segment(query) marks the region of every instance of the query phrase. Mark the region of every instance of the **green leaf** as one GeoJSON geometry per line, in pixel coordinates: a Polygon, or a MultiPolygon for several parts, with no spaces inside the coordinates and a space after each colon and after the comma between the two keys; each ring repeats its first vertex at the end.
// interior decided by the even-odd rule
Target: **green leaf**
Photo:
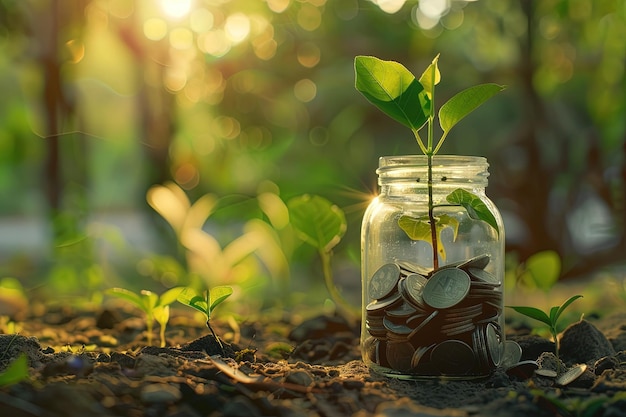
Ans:
{"type": "Polygon", "coordinates": [[[463,189],[458,188],[447,196],[446,199],[449,203],[460,205],[464,208],[472,219],[484,221],[490,225],[499,233],[499,228],[495,217],[483,201],[478,196],[463,189]]]}
{"type": "Polygon", "coordinates": [[[471,87],[458,93],[454,96],[441,107],[439,111],[439,120],[441,127],[445,134],[462,119],[486,101],[497,93],[505,89],[505,87],[500,85],[490,83],[488,84],[483,84],[471,87]]]}
{"type": "Polygon", "coordinates": [[[105,291],[105,293],[112,295],[119,298],[130,302],[138,308],[145,312],[146,308],[144,301],[140,295],[124,288],[120,288],[116,287],[117,288],[112,288],[105,291]]]}
{"type": "Polygon", "coordinates": [[[554,317],[554,321],[555,323],[567,307],[576,300],[583,297],[582,295],[574,295],[564,302],[558,309],[554,317]]]}
{"type": "Polygon", "coordinates": [[[151,291],[147,290],[143,290],[141,291],[142,301],[144,305],[144,311],[145,311],[150,314],[157,305],[159,300],[159,296],[151,291]]]}
{"type": "Polygon", "coordinates": [[[21,353],[5,370],[0,376],[0,386],[5,387],[19,382],[27,378],[29,374],[28,363],[28,359],[25,353],[21,353]]]}
{"type": "Polygon", "coordinates": [[[441,75],[437,64],[439,56],[438,54],[429,66],[424,72],[419,79],[419,82],[423,87],[425,91],[428,96],[432,100],[433,93],[435,85],[439,83],[441,79],[441,75]],[[432,82],[434,78],[434,83],[432,82]]]}
{"type": "Polygon", "coordinates": [[[356,56],[355,61],[355,88],[363,94],[365,98],[386,114],[414,131],[421,129],[427,121],[430,113],[431,102],[424,88],[409,70],[398,62],[381,60],[375,57],[367,56],[356,56]]]}
{"type": "Polygon", "coordinates": [[[228,286],[217,286],[209,290],[209,295],[210,299],[208,312],[210,313],[220,304],[233,293],[233,289],[228,286]]]}
{"type": "MultiPolygon", "coordinates": [[[[409,216],[401,216],[398,222],[399,227],[405,232],[410,239],[424,241],[430,243],[432,246],[432,238],[430,224],[428,216],[424,216],[417,218],[409,216]]],[[[436,229],[438,240],[441,243],[441,236],[444,229],[448,227],[451,227],[453,231],[453,239],[455,240],[458,232],[459,222],[454,218],[447,215],[443,215],[435,217],[436,225],[436,229]]],[[[446,254],[444,244],[439,244],[437,249],[439,254],[444,261],[446,258],[446,254]]]]}
{"type": "Polygon", "coordinates": [[[159,323],[160,326],[164,327],[166,326],[170,316],[170,309],[169,305],[161,305],[156,307],[153,311],[153,315],[155,320],[159,323]]]}
{"type": "Polygon", "coordinates": [[[184,287],[183,289],[177,298],[178,301],[183,304],[193,308],[205,314],[205,316],[209,317],[209,305],[207,300],[205,296],[201,293],[195,289],[191,287],[184,287]]]}
{"type": "Polygon", "coordinates": [[[314,195],[303,195],[289,200],[287,206],[289,210],[290,220],[292,225],[302,240],[319,250],[327,253],[335,246],[339,243],[346,231],[347,224],[344,212],[338,207],[322,197],[314,195]]]}
{"type": "Polygon", "coordinates": [[[175,287],[166,291],[160,296],[158,304],[160,306],[166,306],[171,304],[177,300],[179,295],[183,291],[184,287],[175,287]]]}
{"type": "Polygon", "coordinates": [[[557,252],[550,250],[544,250],[536,253],[530,256],[524,263],[524,271],[519,279],[526,280],[530,279],[535,286],[543,291],[548,292],[557,282],[561,272],[561,259],[557,252]]]}
{"type": "Polygon", "coordinates": [[[512,309],[519,313],[524,315],[528,317],[539,321],[549,326],[553,325],[552,324],[550,318],[546,313],[538,309],[533,307],[519,306],[506,306],[512,309]]]}

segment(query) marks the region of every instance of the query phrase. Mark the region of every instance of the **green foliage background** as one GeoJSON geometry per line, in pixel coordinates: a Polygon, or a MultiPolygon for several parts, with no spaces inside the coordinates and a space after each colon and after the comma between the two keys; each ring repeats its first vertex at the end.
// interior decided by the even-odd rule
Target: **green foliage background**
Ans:
{"type": "MultiPolygon", "coordinates": [[[[349,230],[335,252],[334,263],[346,288],[358,291],[359,227],[364,208],[376,190],[376,170],[379,155],[418,153],[412,134],[367,103],[354,88],[353,58],[360,54],[400,61],[418,75],[440,52],[439,105],[463,88],[486,81],[507,85],[507,89],[458,126],[439,153],[485,155],[491,163],[488,193],[504,214],[508,249],[519,261],[546,248],[557,252],[563,261],[563,277],[584,275],[623,261],[626,244],[626,77],[626,2],[622,0],[454,0],[398,1],[398,11],[384,11],[372,0],[196,0],[179,18],[165,12],[168,0],[0,0],[0,276],[16,276],[31,288],[44,276],[62,290],[97,288],[125,282],[142,289],[141,280],[156,276],[166,287],[184,279],[185,257],[173,231],[145,203],[148,188],[172,180],[194,201],[211,192],[223,199],[207,226],[223,246],[237,237],[250,219],[260,219],[271,226],[291,266],[289,287],[304,289],[322,282],[314,250],[294,241],[257,202],[258,195],[276,194],[284,201],[304,193],[322,195],[346,211],[349,230]],[[433,20],[433,9],[444,13],[433,20]]],[[[265,269],[245,269],[259,281],[273,279],[265,269]]]]}

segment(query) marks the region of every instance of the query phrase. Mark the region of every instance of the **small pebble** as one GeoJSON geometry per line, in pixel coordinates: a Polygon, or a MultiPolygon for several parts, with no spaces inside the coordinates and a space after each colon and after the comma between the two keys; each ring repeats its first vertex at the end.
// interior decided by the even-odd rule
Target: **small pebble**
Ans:
{"type": "Polygon", "coordinates": [[[172,403],[181,399],[182,395],[179,389],[169,384],[152,384],[144,387],[141,392],[140,397],[142,402],[146,404],[172,403]]]}

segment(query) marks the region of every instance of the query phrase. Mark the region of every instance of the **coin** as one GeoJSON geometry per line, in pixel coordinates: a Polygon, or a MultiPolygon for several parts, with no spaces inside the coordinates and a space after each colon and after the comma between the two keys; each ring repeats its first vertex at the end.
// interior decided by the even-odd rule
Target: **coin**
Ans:
{"type": "MultiPolygon", "coordinates": [[[[439,311],[435,309],[431,314],[418,324],[408,336],[409,339],[411,339],[430,322],[438,315],[439,311]]],[[[412,318],[408,320],[407,321],[407,325],[411,319],[412,322],[412,318]]],[[[411,327],[413,326],[408,326],[411,327]]]]}
{"type": "Polygon", "coordinates": [[[387,316],[394,318],[406,318],[410,317],[418,311],[408,303],[403,303],[398,306],[392,309],[387,309],[386,312],[387,316]]]}
{"type": "Polygon", "coordinates": [[[424,288],[428,281],[424,276],[417,274],[409,274],[404,280],[404,289],[406,292],[407,299],[418,308],[423,310],[425,307],[423,303],[423,294],[424,288]]]}
{"type": "Polygon", "coordinates": [[[381,299],[391,294],[395,288],[400,277],[400,269],[398,265],[393,263],[389,263],[380,267],[372,276],[369,282],[369,295],[370,299],[381,299]]]}
{"type": "Polygon", "coordinates": [[[538,365],[536,361],[526,360],[517,363],[507,368],[506,372],[508,375],[522,380],[530,378],[533,374],[538,368],[538,365]]]}
{"type": "Polygon", "coordinates": [[[549,369],[541,368],[536,370],[535,369],[535,374],[539,376],[550,378],[554,378],[558,375],[556,371],[549,369]]]}
{"type": "Polygon", "coordinates": [[[461,263],[458,267],[462,269],[473,268],[483,269],[489,264],[490,260],[490,256],[486,254],[483,254],[467,260],[461,263]]]}
{"type": "Polygon", "coordinates": [[[412,360],[415,350],[411,343],[407,342],[388,342],[386,348],[386,356],[391,368],[400,371],[409,371],[412,367],[412,360]]]}
{"type": "Polygon", "coordinates": [[[430,358],[436,368],[444,375],[457,374],[464,374],[468,372],[475,366],[476,362],[474,352],[468,344],[462,341],[453,339],[442,342],[435,346],[432,351],[430,358]]]}
{"type": "Polygon", "coordinates": [[[497,278],[492,274],[488,272],[483,269],[473,268],[467,268],[466,270],[470,277],[477,281],[481,283],[490,284],[496,286],[502,285],[497,278]]]}
{"type": "Polygon", "coordinates": [[[409,334],[414,330],[405,324],[400,324],[392,322],[387,316],[383,320],[383,326],[388,330],[395,335],[400,336],[404,336],[409,334]]]}
{"type": "Polygon", "coordinates": [[[373,315],[384,314],[384,309],[393,307],[402,302],[402,298],[400,294],[395,294],[394,296],[377,301],[373,301],[366,306],[366,310],[368,313],[373,315]]]}
{"type": "Polygon", "coordinates": [[[397,261],[396,263],[404,272],[408,272],[404,275],[408,275],[411,273],[416,273],[424,276],[428,276],[432,272],[432,268],[427,268],[409,261],[397,261]]]}
{"type": "Polygon", "coordinates": [[[560,375],[555,381],[556,384],[560,386],[565,386],[571,383],[580,377],[587,369],[587,364],[580,364],[571,368],[567,371],[560,375]]]}
{"type": "Polygon", "coordinates": [[[493,323],[488,323],[486,330],[486,340],[487,350],[489,354],[489,358],[493,366],[499,366],[501,359],[501,350],[500,337],[493,323]]]}
{"type": "Polygon", "coordinates": [[[470,287],[470,279],[467,273],[460,269],[454,268],[447,268],[436,271],[427,282],[424,287],[422,296],[424,301],[430,306],[437,309],[444,309],[454,306],[463,300],[468,294],[470,287]]]}
{"type": "Polygon", "coordinates": [[[502,358],[500,362],[502,367],[508,367],[512,366],[520,361],[522,354],[522,349],[520,345],[516,342],[511,340],[506,340],[504,346],[504,353],[502,358]]]}

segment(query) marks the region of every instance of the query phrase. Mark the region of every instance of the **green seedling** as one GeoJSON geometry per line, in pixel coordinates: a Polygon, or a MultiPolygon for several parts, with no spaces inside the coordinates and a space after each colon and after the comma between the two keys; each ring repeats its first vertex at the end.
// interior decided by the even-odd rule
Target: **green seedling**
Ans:
{"type": "Polygon", "coordinates": [[[432,158],[438,152],[452,128],[470,113],[505,87],[492,83],[476,85],[458,93],[440,107],[438,114],[438,118],[442,133],[436,144],[434,138],[435,110],[435,87],[441,80],[437,55],[418,80],[403,64],[392,61],[386,61],[370,56],[356,56],[355,61],[355,87],[365,98],[390,117],[406,126],[412,131],[420,149],[427,158],[428,172],[428,215],[421,217],[402,216],[399,220],[399,227],[413,240],[426,241],[432,245],[433,267],[437,270],[439,263],[439,255],[445,261],[445,249],[438,244],[442,231],[450,226],[456,235],[459,221],[449,216],[435,214],[435,208],[445,206],[462,206],[471,218],[487,222],[499,233],[496,219],[487,206],[475,195],[463,189],[456,189],[446,197],[446,204],[434,204],[433,198],[432,158]],[[423,141],[419,131],[427,127],[427,142],[423,141]]]}
{"type": "Polygon", "coordinates": [[[191,287],[185,287],[178,296],[178,301],[183,304],[203,313],[206,318],[206,325],[214,338],[220,346],[223,353],[224,351],[223,344],[212,328],[210,321],[213,310],[233,293],[233,289],[228,286],[216,286],[211,289],[207,289],[207,291],[201,292],[191,287]]]}
{"type": "Polygon", "coordinates": [[[334,283],[331,260],[332,256],[332,249],[340,242],[346,231],[347,224],[344,212],[338,207],[321,196],[313,195],[305,195],[291,198],[287,203],[291,223],[300,239],[315,248],[318,252],[321,259],[325,284],[331,298],[348,318],[356,318],[360,314],[341,294],[334,283]]]}
{"type": "Polygon", "coordinates": [[[26,355],[22,353],[6,368],[4,372],[0,374],[0,387],[4,387],[18,383],[28,378],[29,374],[28,369],[28,359],[26,355]]]}
{"type": "Polygon", "coordinates": [[[128,301],[144,312],[146,321],[147,339],[148,345],[152,345],[153,330],[154,322],[157,321],[160,326],[160,346],[164,347],[166,343],[165,338],[165,331],[167,323],[169,320],[169,305],[176,301],[183,288],[181,287],[175,287],[166,291],[160,296],[153,292],[147,290],[143,290],[138,294],[132,291],[122,288],[113,288],[106,291],[109,294],[128,301]]]}
{"type": "Polygon", "coordinates": [[[582,295],[574,295],[559,306],[553,306],[548,313],[545,312],[537,308],[525,306],[506,306],[525,316],[541,322],[547,325],[555,343],[555,354],[558,359],[559,357],[559,340],[557,336],[558,334],[558,321],[562,314],[567,308],[571,304],[576,300],[583,297],[582,295]]]}

